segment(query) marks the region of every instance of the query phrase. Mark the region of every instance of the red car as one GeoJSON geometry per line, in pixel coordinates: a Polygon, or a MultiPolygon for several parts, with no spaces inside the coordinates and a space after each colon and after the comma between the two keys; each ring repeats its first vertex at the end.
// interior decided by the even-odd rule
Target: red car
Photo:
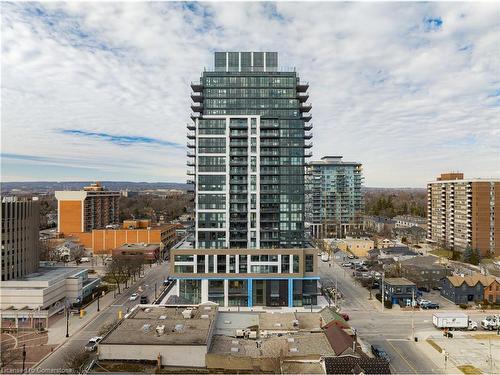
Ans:
{"type": "Polygon", "coordinates": [[[340,314],[345,321],[349,321],[349,315],[345,313],[342,313],[340,314]]]}

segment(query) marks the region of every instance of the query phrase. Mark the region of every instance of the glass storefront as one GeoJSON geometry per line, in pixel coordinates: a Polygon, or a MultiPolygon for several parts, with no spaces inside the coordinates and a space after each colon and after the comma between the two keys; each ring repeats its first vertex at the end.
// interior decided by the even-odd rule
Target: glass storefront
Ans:
{"type": "Polygon", "coordinates": [[[248,289],[247,291],[248,281],[246,280],[228,280],[228,302],[229,306],[235,306],[246,307],[248,303],[248,289]]]}
{"type": "Polygon", "coordinates": [[[187,300],[194,304],[198,304],[201,303],[201,280],[186,280],[182,279],[178,281],[179,283],[179,297],[187,300]]]}

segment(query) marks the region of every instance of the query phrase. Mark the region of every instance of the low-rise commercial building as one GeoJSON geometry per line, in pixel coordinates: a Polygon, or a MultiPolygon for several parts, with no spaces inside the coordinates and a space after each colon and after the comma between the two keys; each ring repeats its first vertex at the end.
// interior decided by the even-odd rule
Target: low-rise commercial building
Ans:
{"type": "Polygon", "coordinates": [[[385,300],[389,301],[393,304],[399,304],[403,306],[411,306],[412,300],[416,300],[417,296],[417,288],[416,284],[405,278],[387,278],[384,283],[380,285],[380,292],[385,294],[385,300]]]}
{"type": "Polygon", "coordinates": [[[40,267],[36,272],[14,280],[3,281],[0,290],[0,304],[3,317],[10,311],[12,313],[16,310],[47,310],[49,316],[61,310],[67,303],[72,304],[77,304],[81,302],[88,296],[92,294],[100,284],[100,278],[88,278],[88,270],[83,268],[71,267],[40,267]]]}
{"type": "Polygon", "coordinates": [[[127,361],[131,360],[158,363],[162,366],[206,367],[205,357],[212,344],[213,334],[218,312],[217,304],[207,303],[196,306],[188,305],[176,306],[138,305],[109,333],[103,339],[99,345],[98,353],[100,360],[127,361]]]}
{"type": "Polygon", "coordinates": [[[151,226],[150,221],[133,221],[129,220],[124,222],[121,228],[95,229],[90,232],[72,233],[67,235],[76,237],[83,246],[91,251],[95,254],[111,254],[112,250],[129,243],[161,244],[162,251],[167,250],[177,242],[176,230],[177,226],[174,224],[168,224],[151,226]],[[149,226],[143,226],[149,223],[149,226]]]}
{"type": "Polygon", "coordinates": [[[498,282],[494,276],[487,276],[477,273],[470,276],[464,276],[464,277],[455,275],[446,277],[441,280],[441,295],[456,304],[482,303],[485,300],[496,303],[500,302],[500,288],[498,282]],[[488,286],[492,286],[491,290],[488,286]]]}
{"type": "Polygon", "coordinates": [[[345,252],[349,252],[358,257],[365,257],[368,255],[368,251],[374,249],[374,241],[369,239],[346,238],[338,241],[336,243],[337,248],[345,252]]]}
{"type": "Polygon", "coordinates": [[[152,263],[160,260],[162,256],[160,248],[160,244],[149,244],[144,243],[140,244],[126,244],[117,248],[112,251],[112,256],[120,256],[126,259],[131,260],[136,259],[140,257],[144,259],[144,261],[152,263]]]}

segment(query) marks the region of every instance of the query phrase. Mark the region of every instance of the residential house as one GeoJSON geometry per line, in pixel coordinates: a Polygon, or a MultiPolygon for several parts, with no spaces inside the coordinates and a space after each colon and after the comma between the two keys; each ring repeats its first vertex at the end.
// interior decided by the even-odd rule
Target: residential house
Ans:
{"type": "Polygon", "coordinates": [[[484,300],[490,302],[488,303],[493,303],[500,304],[500,283],[496,278],[493,282],[484,288],[484,300]]]}
{"type": "Polygon", "coordinates": [[[383,284],[380,285],[380,291],[382,294],[382,287],[384,287],[385,299],[386,301],[390,301],[394,304],[399,304],[405,306],[411,306],[412,299],[416,299],[417,295],[417,288],[416,284],[409,280],[405,278],[386,278],[383,284]]]}
{"type": "Polygon", "coordinates": [[[395,247],[391,247],[380,249],[379,259],[392,258],[396,261],[401,261],[412,258],[417,256],[417,253],[414,252],[407,247],[405,246],[393,246],[395,247]]]}
{"type": "Polygon", "coordinates": [[[385,231],[391,231],[395,227],[396,221],[390,218],[385,217],[373,216],[364,216],[364,229],[372,231],[379,233],[385,231]]]}
{"type": "Polygon", "coordinates": [[[392,230],[393,235],[401,241],[405,239],[407,243],[413,243],[417,244],[426,238],[426,230],[418,226],[411,227],[397,227],[392,230]]]}
{"type": "Polygon", "coordinates": [[[451,270],[436,262],[438,258],[431,256],[427,256],[423,257],[415,257],[401,261],[400,266],[401,276],[415,283],[419,289],[425,289],[428,291],[432,289],[436,289],[440,284],[440,280],[451,274],[451,270]]]}
{"type": "Polygon", "coordinates": [[[498,282],[494,276],[487,276],[476,273],[471,276],[459,276],[455,275],[446,277],[441,280],[441,295],[456,304],[480,303],[485,299],[489,300],[494,298],[498,300],[500,292],[497,291],[498,282]],[[492,291],[489,290],[489,285],[492,285],[492,291]]]}

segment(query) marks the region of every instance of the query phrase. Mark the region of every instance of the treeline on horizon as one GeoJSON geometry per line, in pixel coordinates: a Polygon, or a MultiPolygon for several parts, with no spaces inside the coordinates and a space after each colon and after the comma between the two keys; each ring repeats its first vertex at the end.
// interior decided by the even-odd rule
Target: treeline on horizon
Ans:
{"type": "Polygon", "coordinates": [[[391,193],[381,192],[374,192],[367,191],[365,194],[365,211],[367,215],[388,217],[392,218],[398,215],[408,215],[421,217],[425,218],[427,213],[427,198],[425,190],[421,192],[417,191],[409,191],[399,190],[391,193]]]}

